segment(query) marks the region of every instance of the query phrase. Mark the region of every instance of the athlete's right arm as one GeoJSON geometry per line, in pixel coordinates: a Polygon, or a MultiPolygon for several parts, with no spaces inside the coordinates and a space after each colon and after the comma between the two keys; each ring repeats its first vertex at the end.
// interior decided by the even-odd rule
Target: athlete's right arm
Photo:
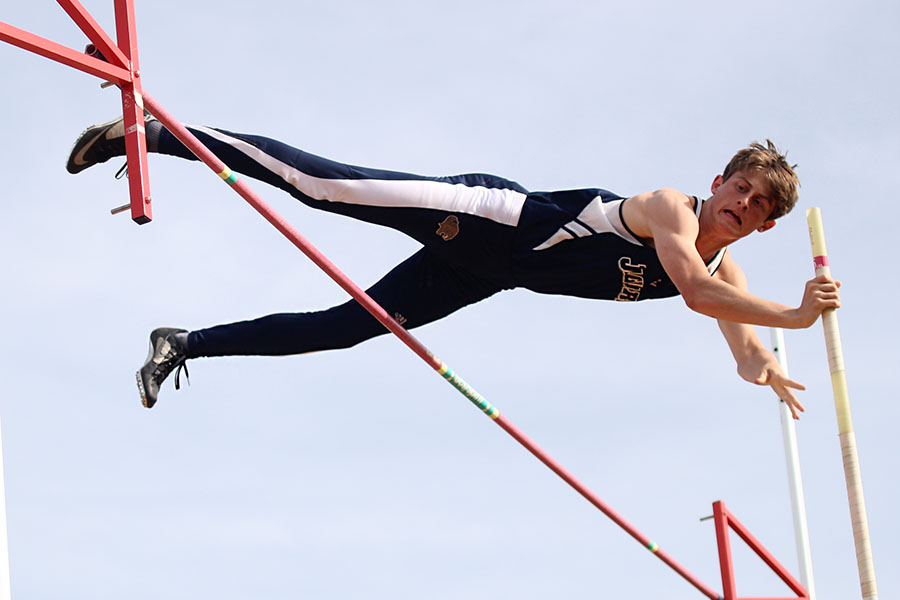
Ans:
{"type": "MultiPolygon", "coordinates": [[[[757,385],[770,386],[777,396],[787,404],[794,419],[799,419],[799,412],[806,410],[797,399],[794,390],[805,390],[803,385],[787,377],[773,353],[762,345],[753,326],[741,323],[736,323],[720,319],[718,323],[737,364],[738,373],[744,380],[757,385]]],[[[742,270],[731,258],[727,251],[714,277],[743,290],[747,290],[747,282],[742,270]]]]}
{"type": "Polygon", "coordinates": [[[817,278],[808,282],[801,305],[796,309],[755,296],[746,291],[719,278],[711,277],[696,247],[699,225],[692,206],[692,199],[675,190],[666,189],[633,197],[626,202],[625,220],[638,236],[652,238],[662,265],[689,307],[696,312],[715,318],[738,323],[794,329],[810,327],[825,308],[835,307],[833,298],[824,289],[833,284],[823,278],[817,278]]]}

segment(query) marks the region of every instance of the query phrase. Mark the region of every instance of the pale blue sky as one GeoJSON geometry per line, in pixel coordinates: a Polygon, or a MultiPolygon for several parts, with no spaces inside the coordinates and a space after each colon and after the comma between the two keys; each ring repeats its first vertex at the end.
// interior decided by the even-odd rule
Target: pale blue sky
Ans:
{"type": "MultiPolygon", "coordinates": [[[[343,301],[345,294],[201,165],[151,156],[155,221],[140,227],[107,211],[128,199],[111,163],[72,178],[63,168],[67,152],[81,129],[118,113],[118,93],[98,88],[98,80],[7,45],[0,48],[0,161],[4,180],[0,246],[3,257],[3,390],[1,399],[13,596],[32,599],[357,598],[374,599],[703,597],[544,468],[394,339],[380,338],[348,351],[290,358],[234,358],[192,362],[192,386],[175,393],[168,382],[154,411],[142,409],[132,374],[144,359],[148,331],[161,324],[193,328],[275,312],[315,309],[343,301]]],[[[435,175],[484,170],[518,180],[530,190],[604,186],[625,196],[666,186],[703,196],[734,150],[767,136],[789,151],[803,182],[800,207],[771,231],[742,241],[732,249],[758,295],[794,305],[813,272],[803,208],[822,207],[834,275],[844,282],[840,319],[881,597],[900,596],[898,490],[896,277],[889,274],[900,213],[892,197],[899,155],[897,6],[885,1],[720,3],[703,1],[610,3],[508,1],[410,2],[206,2],[137,1],[143,79],[147,90],[182,121],[269,135],[343,162],[435,175]]],[[[796,565],[777,404],[770,392],[741,382],[714,322],[688,311],[678,299],[627,306],[514,291],[505,293],[415,333],[509,418],[645,533],[713,588],[720,589],[713,524],[699,521],[719,498],[794,572],[796,565]]],[[[822,330],[787,332],[790,373],[808,386],[799,434],[818,595],[823,600],[860,597],[822,330]]],[[[360,285],[368,285],[417,246],[397,233],[311,211],[279,191],[256,183],[254,188],[360,285]]],[[[0,20],[80,49],[86,40],[55,2],[6,2],[0,20]]],[[[740,549],[737,587],[742,596],[778,596],[787,590],[740,549]]],[[[85,0],[84,5],[112,32],[112,3],[85,0]]]]}

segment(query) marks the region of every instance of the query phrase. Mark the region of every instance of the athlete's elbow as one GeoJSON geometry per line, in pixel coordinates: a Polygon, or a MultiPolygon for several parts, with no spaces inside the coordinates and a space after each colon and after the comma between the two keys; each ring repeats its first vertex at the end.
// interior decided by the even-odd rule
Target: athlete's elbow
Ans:
{"type": "Polygon", "coordinates": [[[686,287],[688,289],[680,290],[682,298],[688,308],[693,311],[708,316],[713,316],[714,308],[714,303],[710,301],[708,295],[704,294],[702,289],[698,289],[694,287],[686,287]]]}
{"type": "Polygon", "coordinates": [[[692,289],[686,290],[681,290],[681,296],[686,306],[692,311],[699,312],[697,307],[699,302],[698,294],[692,289]]]}

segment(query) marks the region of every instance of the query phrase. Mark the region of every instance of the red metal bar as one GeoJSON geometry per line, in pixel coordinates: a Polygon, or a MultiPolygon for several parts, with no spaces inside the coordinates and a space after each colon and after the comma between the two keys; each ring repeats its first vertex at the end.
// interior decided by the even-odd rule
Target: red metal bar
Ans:
{"type": "Polygon", "coordinates": [[[126,55],[122,52],[82,5],[76,0],[56,0],[60,5],[103,55],[107,61],[116,66],[129,70],[133,70],[126,55]]]}
{"type": "Polygon", "coordinates": [[[724,593],[724,600],[807,600],[809,596],[805,587],[791,575],[789,571],[765,548],[733,514],[729,512],[722,501],[718,501],[713,504],[715,525],[720,558],[720,569],[722,574],[724,593]],[[789,598],[738,598],[736,589],[729,535],[729,530],[733,530],[779,577],[797,595],[789,598]]]}
{"type": "Polygon", "coordinates": [[[730,541],[728,522],[728,517],[723,502],[718,501],[713,504],[716,535],[720,562],[720,569],[722,577],[724,600],[737,600],[737,595],[730,541]]]}
{"type": "Polygon", "coordinates": [[[117,40],[125,59],[129,61],[133,77],[131,82],[121,86],[125,132],[126,154],[128,167],[131,216],[136,223],[143,224],[152,221],[152,210],[144,122],[144,112],[138,53],[136,23],[133,0],[115,0],[115,9],[117,33],[117,40]]]}
{"type": "Polygon", "coordinates": [[[729,525],[744,541],[782,580],[786,584],[790,587],[792,591],[802,598],[806,598],[808,593],[804,586],[790,574],[790,573],[749,531],[736,517],[725,509],[727,513],[729,525]]]}
{"type": "Polygon", "coordinates": [[[152,221],[152,211],[144,120],[143,101],[140,93],[134,84],[127,84],[122,86],[122,101],[125,130],[126,159],[128,170],[128,180],[130,201],[131,219],[140,225],[152,221]]]}
{"type": "MultiPolygon", "coordinates": [[[[231,179],[231,170],[170,114],[150,96],[145,93],[144,100],[146,108],[172,133],[202,161],[221,177],[230,183],[232,188],[311,260],[413,351],[437,371],[441,368],[442,363],[361,289],[344,274],[327,258],[239,179],[231,179]]],[[[495,420],[497,424],[577,491],[644,546],[651,550],[665,563],[711,600],[720,600],[719,594],[704,584],[675,561],[606,504],[596,495],[500,414],[495,420]]]]}
{"type": "MultiPolygon", "coordinates": [[[[137,37],[136,18],[134,9],[133,0],[115,0],[114,4],[116,20],[117,39],[118,45],[125,59],[130,62],[130,67],[136,78],[139,77],[139,67],[137,37]]],[[[61,2],[75,0],[58,0],[61,2]]]]}
{"type": "Polygon", "coordinates": [[[127,70],[69,48],[13,26],[0,22],[0,40],[89,74],[96,76],[120,85],[130,82],[132,78],[131,73],[127,70]]]}

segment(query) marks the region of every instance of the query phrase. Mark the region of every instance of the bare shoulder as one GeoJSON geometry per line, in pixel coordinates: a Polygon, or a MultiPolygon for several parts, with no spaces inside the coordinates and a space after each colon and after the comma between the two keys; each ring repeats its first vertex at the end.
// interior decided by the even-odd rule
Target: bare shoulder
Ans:
{"type": "Polygon", "coordinates": [[[681,220],[694,215],[693,198],[677,190],[670,188],[664,188],[657,190],[632,196],[625,201],[622,210],[623,218],[631,230],[637,235],[644,238],[654,238],[653,232],[658,229],[661,223],[670,223],[672,227],[676,227],[681,220]]]}

